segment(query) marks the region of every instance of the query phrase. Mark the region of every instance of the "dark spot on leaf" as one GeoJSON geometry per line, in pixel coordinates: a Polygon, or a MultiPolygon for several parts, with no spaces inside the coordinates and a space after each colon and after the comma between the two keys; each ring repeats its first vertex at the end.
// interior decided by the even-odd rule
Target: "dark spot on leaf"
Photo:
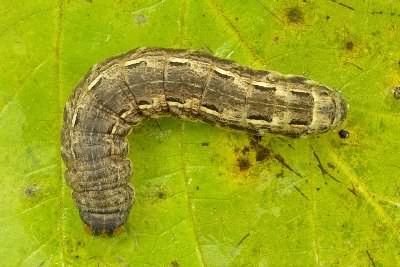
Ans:
{"type": "Polygon", "coordinates": [[[242,149],[242,154],[247,154],[250,150],[251,149],[247,146],[244,146],[242,149]]]}
{"type": "Polygon", "coordinates": [[[316,190],[319,191],[320,189],[321,188],[317,187],[316,190]]]}
{"type": "Polygon", "coordinates": [[[170,263],[170,267],[179,267],[180,266],[178,262],[175,260],[170,263]]]}
{"type": "Polygon", "coordinates": [[[289,22],[292,23],[297,23],[295,24],[303,23],[304,21],[304,15],[302,11],[297,7],[293,7],[286,10],[286,16],[289,22]]]}
{"type": "Polygon", "coordinates": [[[157,197],[160,199],[166,199],[167,195],[166,192],[162,191],[158,191],[160,192],[157,192],[157,197]]]}
{"type": "Polygon", "coordinates": [[[239,157],[237,160],[240,171],[244,171],[249,169],[251,165],[248,159],[247,158],[239,157]]]}
{"type": "Polygon", "coordinates": [[[327,165],[329,168],[334,169],[336,168],[334,164],[330,162],[328,162],[327,165]]]}
{"type": "Polygon", "coordinates": [[[207,142],[203,142],[202,141],[201,146],[209,146],[209,143],[207,142]]]}
{"type": "Polygon", "coordinates": [[[24,192],[26,196],[32,198],[30,197],[35,197],[37,194],[39,190],[39,187],[37,185],[33,184],[34,185],[30,185],[25,188],[24,192]]]}
{"type": "Polygon", "coordinates": [[[281,170],[277,175],[276,173],[276,178],[282,178],[284,176],[284,172],[282,168],[281,170]]]}
{"type": "Polygon", "coordinates": [[[347,130],[343,129],[341,129],[338,133],[340,137],[340,138],[345,139],[349,137],[350,135],[350,134],[347,130]]]}
{"type": "Polygon", "coordinates": [[[197,192],[200,188],[199,186],[196,186],[196,187],[197,192]]]}
{"type": "Polygon", "coordinates": [[[328,14],[326,17],[326,20],[329,20],[330,18],[330,16],[328,14]]]}
{"type": "Polygon", "coordinates": [[[354,46],[354,43],[351,41],[347,41],[345,44],[345,48],[348,50],[353,50],[354,46]]]}
{"type": "Polygon", "coordinates": [[[251,147],[255,150],[256,154],[256,161],[262,161],[271,158],[272,152],[267,148],[261,144],[260,143],[260,139],[258,138],[252,138],[250,141],[250,143],[251,147]]]}
{"type": "Polygon", "coordinates": [[[240,19],[237,17],[235,17],[235,20],[238,21],[240,19]]]}
{"type": "Polygon", "coordinates": [[[271,151],[266,148],[262,146],[260,146],[256,151],[256,161],[262,161],[266,159],[269,159],[271,156],[271,151]]]}
{"type": "Polygon", "coordinates": [[[393,91],[393,95],[395,99],[400,99],[400,86],[398,86],[394,88],[393,91]]]}

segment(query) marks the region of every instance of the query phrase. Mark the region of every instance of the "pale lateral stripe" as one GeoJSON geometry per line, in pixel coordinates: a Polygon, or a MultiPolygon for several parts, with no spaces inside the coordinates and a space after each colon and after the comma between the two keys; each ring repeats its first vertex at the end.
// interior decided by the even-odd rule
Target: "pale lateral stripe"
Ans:
{"type": "Polygon", "coordinates": [[[222,69],[218,67],[214,66],[213,69],[215,71],[221,74],[226,75],[230,77],[231,77],[235,78],[235,74],[232,73],[232,72],[222,69]]]}
{"type": "Polygon", "coordinates": [[[146,62],[142,59],[144,58],[139,58],[141,59],[130,60],[125,62],[123,66],[126,66],[124,67],[136,64],[143,62],[146,62]]]}
{"type": "Polygon", "coordinates": [[[99,81],[103,76],[101,73],[100,75],[95,78],[89,85],[88,87],[88,91],[90,91],[99,81]]]}
{"type": "Polygon", "coordinates": [[[190,62],[189,59],[182,58],[172,57],[167,60],[170,62],[181,63],[185,63],[190,62]]]}

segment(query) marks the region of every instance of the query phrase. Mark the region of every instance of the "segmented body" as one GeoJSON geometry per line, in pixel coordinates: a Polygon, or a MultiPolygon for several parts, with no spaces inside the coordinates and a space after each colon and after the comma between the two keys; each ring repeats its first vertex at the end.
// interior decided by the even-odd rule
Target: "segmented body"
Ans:
{"type": "Polygon", "coordinates": [[[127,136],[133,127],[144,118],[158,114],[172,114],[182,117],[196,118],[221,125],[250,131],[260,135],[268,132],[292,136],[322,133],[334,128],[344,120],[346,115],[346,105],[339,93],[317,83],[298,76],[283,75],[275,72],[255,70],[224,60],[192,51],[168,49],[142,48],[108,60],[101,64],[94,66],[77,87],[65,107],[62,135],[62,155],[67,168],[66,178],[73,191],[73,196],[79,209],[82,220],[96,233],[110,233],[125,223],[131,206],[134,200],[134,192],[128,183],[128,179],[131,175],[131,164],[127,157],[128,149],[127,136]]]}

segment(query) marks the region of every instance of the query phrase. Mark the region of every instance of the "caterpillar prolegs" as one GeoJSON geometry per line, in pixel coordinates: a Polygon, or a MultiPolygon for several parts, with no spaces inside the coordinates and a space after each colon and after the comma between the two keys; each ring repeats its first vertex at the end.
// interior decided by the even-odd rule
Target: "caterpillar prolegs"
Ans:
{"type": "Polygon", "coordinates": [[[127,136],[135,125],[144,118],[159,114],[171,114],[186,118],[196,118],[221,125],[246,130],[262,136],[266,132],[295,136],[323,133],[339,125],[346,118],[346,104],[339,93],[303,77],[251,69],[232,62],[197,52],[185,50],[150,48],[141,48],[122,55],[109,59],[93,68],[79,84],[65,106],[62,134],[62,156],[67,169],[65,174],[68,184],[73,188],[73,197],[83,220],[94,234],[111,233],[126,222],[128,214],[134,200],[134,190],[128,183],[128,179],[131,175],[131,163],[127,158],[128,149],[127,136]]]}

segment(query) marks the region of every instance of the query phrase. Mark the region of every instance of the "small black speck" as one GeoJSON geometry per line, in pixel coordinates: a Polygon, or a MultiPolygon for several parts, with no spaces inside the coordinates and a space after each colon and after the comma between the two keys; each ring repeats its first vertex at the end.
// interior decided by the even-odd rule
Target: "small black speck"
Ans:
{"type": "Polygon", "coordinates": [[[201,146],[209,146],[209,143],[207,142],[203,142],[202,141],[201,146]]]}
{"type": "Polygon", "coordinates": [[[398,86],[394,88],[393,91],[393,95],[395,99],[400,99],[400,86],[398,86]]]}
{"type": "Polygon", "coordinates": [[[345,46],[347,50],[352,50],[354,47],[354,43],[351,41],[347,41],[349,42],[346,42],[345,46]]]}
{"type": "Polygon", "coordinates": [[[320,189],[321,188],[317,187],[316,190],[319,191],[320,189]]]}
{"type": "Polygon", "coordinates": [[[238,21],[240,19],[237,17],[235,17],[235,20],[238,21]]]}
{"type": "Polygon", "coordinates": [[[350,135],[350,134],[347,130],[343,129],[341,129],[338,133],[340,137],[340,138],[345,139],[349,137],[350,135]]]}
{"type": "Polygon", "coordinates": [[[330,16],[328,14],[326,17],[326,20],[329,20],[330,18],[330,16]]]}
{"type": "Polygon", "coordinates": [[[196,186],[196,187],[197,192],[200,188],[199,186],[196,186]]]}

